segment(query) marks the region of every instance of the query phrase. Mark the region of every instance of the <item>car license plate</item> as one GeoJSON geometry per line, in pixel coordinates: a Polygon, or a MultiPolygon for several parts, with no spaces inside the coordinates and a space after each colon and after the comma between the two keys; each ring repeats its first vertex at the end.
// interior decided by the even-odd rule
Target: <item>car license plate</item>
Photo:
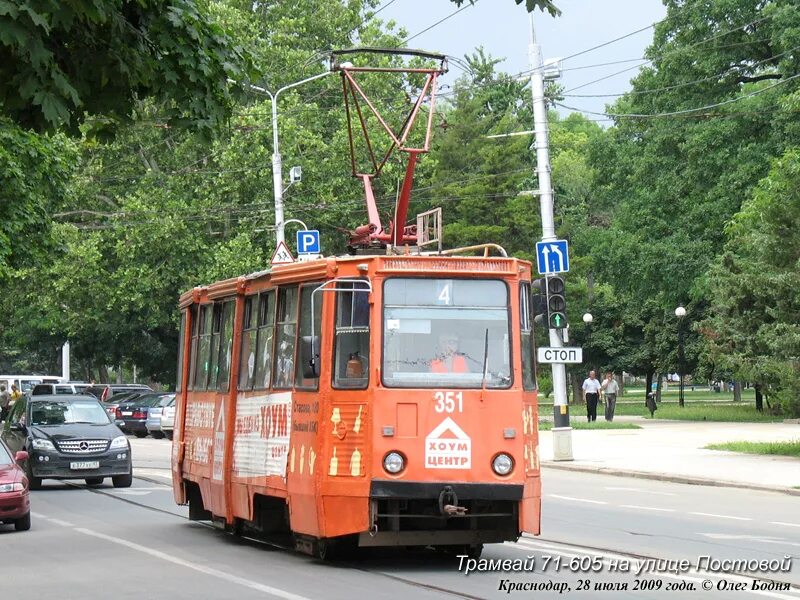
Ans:
{"type": "Polygon", "coordinates": [[[132,416],[132,411],[122,411],[121,415],[122,414],[124,416],[132,416]]]}
{"type": "Polygon", "coordinates": [[[71,462],[69,467],[73,470],[91,469],[95,469],[99,468],[99,461],[81,461],[77,462],[71,462]]]}

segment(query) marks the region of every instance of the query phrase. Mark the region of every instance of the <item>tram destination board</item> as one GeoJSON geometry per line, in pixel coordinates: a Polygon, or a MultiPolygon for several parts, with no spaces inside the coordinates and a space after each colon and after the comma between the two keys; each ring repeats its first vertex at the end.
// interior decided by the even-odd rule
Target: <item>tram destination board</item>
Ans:
{"type": "Polygon", "coordinates": [[[551,347],[539,347],[537,350],[537,359],[539,363],[558,363],[579,364],[583,362],[582,352],[582,348],[578,347],[563,347],[559,348],[551,347]]]}

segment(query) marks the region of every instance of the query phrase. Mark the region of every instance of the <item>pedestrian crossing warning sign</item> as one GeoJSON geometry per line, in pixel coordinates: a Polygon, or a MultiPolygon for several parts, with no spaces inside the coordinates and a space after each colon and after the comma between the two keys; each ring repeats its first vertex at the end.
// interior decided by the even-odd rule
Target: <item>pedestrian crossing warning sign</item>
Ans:
{"type": "Polygon", "coordinates": [[[290,264],[294,262],[294,258],[285,243],[282,240],[278,245],[272,257],[271,261],[271,265],[276,266],[274,265],[290,264]]]}

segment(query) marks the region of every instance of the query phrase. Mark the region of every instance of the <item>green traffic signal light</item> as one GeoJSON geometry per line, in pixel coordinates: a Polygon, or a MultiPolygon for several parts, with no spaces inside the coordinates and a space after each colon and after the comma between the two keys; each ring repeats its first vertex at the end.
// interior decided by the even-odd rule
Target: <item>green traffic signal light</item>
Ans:
{"type": "Polygon", "coordinates": [[[567,326],[565,288],[565,283],[563,277],[559,276],[552,276],[547,279],[547,296],[548,324],[551,329],[562,329],[567,326]]]}

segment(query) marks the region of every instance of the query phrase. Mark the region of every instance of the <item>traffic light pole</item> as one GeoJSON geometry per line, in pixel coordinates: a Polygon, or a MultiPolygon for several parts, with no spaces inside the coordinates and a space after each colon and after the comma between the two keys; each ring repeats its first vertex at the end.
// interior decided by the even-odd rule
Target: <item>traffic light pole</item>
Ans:
{"type": "MultiPolygon", "coordinates": [[[[531,79],[534,119],[535,141],[542,227],[542,241],[556,241],[553,211],[553,193],[551,184],[547,116],[544,95],[544,74],[541,48],[536,42],[532,12],[530,15],[531,41],[529,47],[529,55],[532,72],[531,79]]],[[[566,395],[566,371],[564,363],[552,363],[552,378],[554,398],[553,458],[557,461],[573,460],[572,449],[572,430],[569,424],[569,408],[566,395]]],[[[549,336],[550,346],[554,348],[563,348],[563,343],[557,329],[549,328],[549,336]]]]}

